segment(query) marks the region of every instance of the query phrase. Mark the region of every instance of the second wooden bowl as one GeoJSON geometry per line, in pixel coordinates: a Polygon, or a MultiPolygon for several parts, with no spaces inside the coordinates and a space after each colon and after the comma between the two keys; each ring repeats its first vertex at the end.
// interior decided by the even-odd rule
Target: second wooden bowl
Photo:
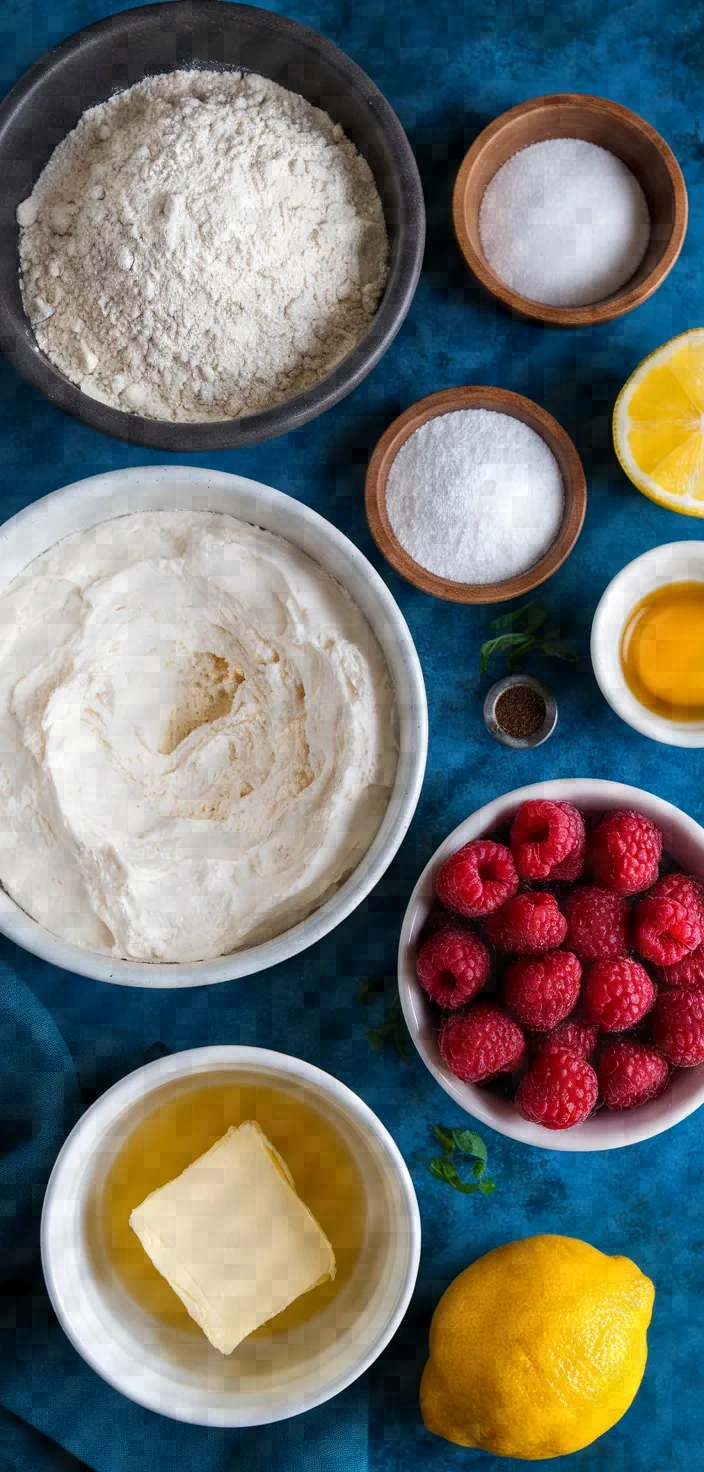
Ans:
{"type": "Polygon", "coordinates": [[[687,231],[688,203],[683,175],[673,153],[659,134],[634,112],[610,100],[584,94],[568,93],[535,98],[502,114],[479,135],[460,167],[453,195],[453,222],[458,243],[469,267],[482,285],[505,305],[524,318],[555,326],[587,326],[615,319],[640,305],[658,288],[677,260],[687,231]],[[528,299],[507,286],[494,272],[483,254],[479,230],[479,213],[486,186],[508,158],[529,145],[549,139],[579,138],[609,150],[629,167],[644,191],[651,219],[650,244],[636,273],[618,292],[600,302],[580,307],[553,306],[528,299]]]}
{"type": "Polygon", "coordinates": [[[582,527],[586,510],[587,490],[583,468],[575,446],[559,423],[540,406],[527,398],[502,388],[472,385],[457,387],[435,393],[416,402],[391,424],[378,443],[370,460],[365,483],[365,501],[368,524],[377,546],[396,571],[421,590],[449,601],[471,604],[487,604],[524,596],[555,573],[573,549],[582,527]],[[386,487],[390,469],[396,454],[413,433],[432,418],[462,409],[486,409],[513,416],[533,429],[546,443],[556,458],[562,477],[565,496],[562,522],[555,541],[536,563],[521,574],[501,582],[474,584],[456,582],[427,571],[405,551],[391,527],[386,504],[386,487]]]}

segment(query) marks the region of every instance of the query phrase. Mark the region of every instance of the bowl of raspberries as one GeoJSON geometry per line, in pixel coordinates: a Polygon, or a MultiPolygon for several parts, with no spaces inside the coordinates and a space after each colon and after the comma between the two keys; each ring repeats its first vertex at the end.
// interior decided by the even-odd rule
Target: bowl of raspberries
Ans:
{"type": "Polygon", "coordinates": [[[685,1118],[704,1102],[704,829],[678,809],[646,791],[605,780],[567,779],[536,784],[505,795],[477,811],[449,835],[420,876],[406,912],[399,950],[399,987],[404,1016],[415,1045],[433,1076],[464,1110],[508,1136],[549,1149],[605,1150],[645,1140],[685,1118]]]}

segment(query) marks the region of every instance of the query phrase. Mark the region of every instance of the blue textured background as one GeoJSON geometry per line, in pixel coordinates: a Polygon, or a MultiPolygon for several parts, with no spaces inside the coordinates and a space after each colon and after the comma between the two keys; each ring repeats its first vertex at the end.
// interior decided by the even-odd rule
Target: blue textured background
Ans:
{"type": "MultiPolygon", "coordinates": [[[[491,1198],[462,1198],[427,1175],[431,1124],[462,1122],[418,1061],[369,1053],[369,1011],[358,1003],[356,977],[393,971],[400,917],[417,872],[444,834],[479,804],[502,791],[545,776],[606,776],[641,784],[704,818],[701,755],[653,744],[624,727],[601,699],[585,658],[577,671],[541,666],[558,694],[561,722],[551,742],[533,753],[514,754],[492,743],[482,724],[476,652],[490,614],[432,601],[380,565],[362,514],[365,463],[380,433],[398,411],[425,393],[463,382],[497,383],[533,397],[560,419],[577,443],[589,480],[589,510],[578,549],[543,594],[565,637],[577,633],[585,649],[592,612],[604,585],[624,563],[654,544],[699,535],[699,524],[647,503],[621,475],[611,447],[610,418],[617,390],[640,359],[670,336],[702,322],[703,255],[702,6],[651,0],[516,0],[299,0],[286,10],[331,37],[372,75],[405,124],[421,169],[428,207],[429,243],[419,291],[401,335],[370,379],[336,409],[286,439],[198,462],[241,472],[290,492],[331,518],[381,567],[409,622],[425,670],[432,737],[426,785],[412,830],[389,874],[370,899],[339,931],[301,958],[257,978],[254,987],[235,983],[185,994],[142,993],[81,980],[17,954],[1,940],[0,958],[12,963],[51,1013],[68,1049],[53,1039],[72,1091],[76,1067],[83,1105],[159,1043],[170,1050],[207,1042],[265,1043],[328,1067],[366,1099],[395,1135],[413,1172],[423,1217],[424,1247],[418,1290],[402,1330],[360,1389],[339,1405],[344,1448],[307,1417],[254,1446],[234,1433],[192,1432],[140,1411],[100,1385],[43,1317],[41,1293],[23,1316],[14,1304],[3,1320],[1,1399],[20,1415],[0,1412],[0,1468],[75,1471],[78,1457],[99,1472],[157,1472],[174,1466],[271,1472],[294,1464],[309,1472],[394,1472],[517,1469],[519,1465],[454,1448],[424,1432],[416,1405],[431,1309],[448,1281],[471,1260],[498,1243],[539,1230],[580,1236],[609,1252],[630,1254],[655,1281],[657,1294],[646,1380],[624,1421],[594,1446],[568,1461],[574,1472],[674,1472],[701,1465],[704,1407],[701,1389],[704,1182],[700,1170],[702,1118],[696,1115],[653,1143],[606,1155],[570,1156],[528,1149],[486,1132],[497,1190],[491,1198]],[[557,332],[517,322],[480,297],[464,269],[451,235],[449,201],[458,162],[481,127],[502,110],[535,94],[570,89],[597,92],[637,109],[664,134],[682,163],[690,195],[690,228],[679,264],[654,299],[627,319],[591,331],[557,332]]],[[[102,437],[48,405],[0,361],[0,517],[63,484],[112,467],[169,460],[102,437]]],[[[0,0],[0,89],[7,89],[32,61],[67,34],[115,8],[106,0],[0,0]]],[[[21,1049],[19,1032],[3,1029],[4,1044],[21,1049]]],[[[47,1138],[46,1164],[59,1144],[47,1138]]]]}

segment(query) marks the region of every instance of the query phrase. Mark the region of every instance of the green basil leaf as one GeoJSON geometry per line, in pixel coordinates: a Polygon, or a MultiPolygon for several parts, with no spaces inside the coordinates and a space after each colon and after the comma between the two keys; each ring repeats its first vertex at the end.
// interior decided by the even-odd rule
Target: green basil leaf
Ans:
{"type": "Polygon", "coordinates": [[[546,615],[542,605],[536,601],[531,601],[520,608],[509,612],[491,621],[489,626],[498,630],[519,630],[525,634],[531,634],[544,623],[546,615]]]}
{"type": "Polygon", "coordinates": [[[453,1133],[454,1132],[439,1125],[435,1125],[432,1133],[441,1145],[446,1155],[453,1156],[455,1149],[455,1142],[453,1133]]]}
{"type": "Polygon", "coordinates": [[[486,1164],[487,1160],[487,1148],[480,1136],[476,1133],[467,1129],[453,1129],[452,1134],[455,1145],[465,1154],[476,1158],[486,1164]]]}
{"type": "Polygon", "coordinates": [[[490,662],[493,656],[497,654],[507,653],[518,648],[524,651],[535,642],[532,636],[521,633],[505,633],[487,641],[481,646],[479,660],[480,673],[486,675],[489,671],[490,662]]]}
{"type": "Polygon", "coordinates": [[[487,1166],[483,1160],[475,1160],[472,1167],[472,1173],[475,1178],[480,1180],[484,1175],[487,1166]]]}
{"type": "Polygon", "coordinates": [[[495,1183],[491,1180],[484,1179],[479,1184],[479,1189],[481,1193],[486,1195],[494,1192],[496,1188],[495,1183]]]}

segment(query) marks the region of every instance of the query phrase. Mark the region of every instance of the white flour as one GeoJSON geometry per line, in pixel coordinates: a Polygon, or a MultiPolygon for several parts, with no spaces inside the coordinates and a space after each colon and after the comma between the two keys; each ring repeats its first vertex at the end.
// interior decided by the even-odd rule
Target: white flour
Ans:
{"type": "Polygon", "coordinates": [[[85,113],[74,130],[55,151],[30,196],[18,208],[23,297],[39,346],[55,365],[91,397],[153,418],[185,422],[223,419],[261,411],[319,380],[359,342],[375,313],[386,281],[388,245],[381,203],[369,166],[331,118],[299,96],[256,74],[183,72],[149,78],[85,113]]]}

